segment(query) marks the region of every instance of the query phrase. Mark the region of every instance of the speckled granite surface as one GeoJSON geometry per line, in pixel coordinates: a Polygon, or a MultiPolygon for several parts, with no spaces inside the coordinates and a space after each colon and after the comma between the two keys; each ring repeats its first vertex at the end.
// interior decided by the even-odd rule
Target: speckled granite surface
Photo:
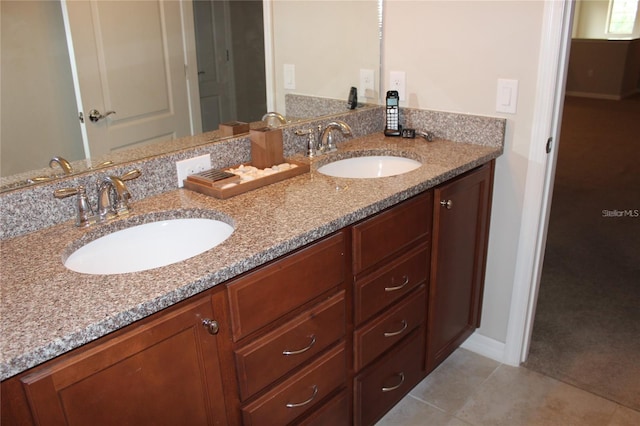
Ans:
{"type": "MultiPolygon", "coordinates": [[[[182,189],[178,190],[170,169],[176,158],[193,156],[194,151],[173,153],[169,158],[152,158],[138,164],[150,180],[132,181],[130,187],[134,195],[132,215],[85,231],[74,227],[72,202],[67,212],[61,213],[61,201],[51,198],[51,185],[44,185],[47,194],[21,193],[22,204],[31,210],[35,200],[38,213],[49,216],[54,226],[41,226],[37,232],[21,232],[2,241],[0,258],[2,271],[1,306],[0,379],[5,379],[167,307],[388,207],[499,156],[502,150],[505,120],[493,119],[503,131],[492,136],[490,144],[471,144],[440,140],[430,143],[420,139],[385,138],[376,128],[380,124],[378,114],[374,111],[371,116],[353,126],[362,131],[373,128],[376,133],[339,143],[339,152],[315,159],[309,173],[225,200],[220,200],[182,189]],[[231,237],[214,249],[180,263],[142,272],[108,276],[92,276],[69,271],[62,265],[65,257],[82,244],[114,230],[145,222],[174,217],[212,217],[231,223],[236,228],[231,237]],[[424,166],[403,175],[376,179],[346,179],[327,177],[314,170],[331,160],[364,154],[397,154],[420,160],[424,166]],[[40,204],[44,197],[54,199],[50,204],[40,204]]],[[[224,166],[248,155],[248,141],[239,139],[219,158],[212,154],[214,165],[224,166]]],[[[7,208],[17,215],[21,209],[5,196],[0,198],[3,216],[3,235],[11,234],[6,221],[7,208]]],[[[290,154],[304,145],[300,138],[285,134],[285,142],[290,154]]],[[[211,153],[211,145],[197,149],[211,153]]],[[[20,217],[12,220],[21,227],[20,217]]]]}

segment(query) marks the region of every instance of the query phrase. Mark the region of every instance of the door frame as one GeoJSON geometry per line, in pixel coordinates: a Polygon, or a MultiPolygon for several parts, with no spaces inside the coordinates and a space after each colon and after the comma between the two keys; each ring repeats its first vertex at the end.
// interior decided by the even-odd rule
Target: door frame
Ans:
{"type": "Polygon", "coordinates": [[[574,0],[545,1],[540,53],[539,57],[537,91],[540,95],[536,99],[527,174],[525,185],[522,220],[519,236],[513,289],[504,351],[502,355],[504,363],[516,366],[525,361],[528,355],[544,256],[559,143],[560,130],[575,6],[574,0]],[[552,138],[551,151],[547,154],[548,138],[552,138]]]}

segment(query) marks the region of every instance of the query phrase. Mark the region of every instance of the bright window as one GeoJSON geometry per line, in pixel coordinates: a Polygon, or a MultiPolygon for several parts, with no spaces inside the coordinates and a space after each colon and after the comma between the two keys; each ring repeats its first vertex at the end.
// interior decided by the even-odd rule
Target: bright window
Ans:
{"type": "Polygon", "coordinates": [[[623,35],[633,33],[635,23],[637,14],[638,0],[610,0],[609,9],[609,14],[607,24],[607,33],[623,35]]]}

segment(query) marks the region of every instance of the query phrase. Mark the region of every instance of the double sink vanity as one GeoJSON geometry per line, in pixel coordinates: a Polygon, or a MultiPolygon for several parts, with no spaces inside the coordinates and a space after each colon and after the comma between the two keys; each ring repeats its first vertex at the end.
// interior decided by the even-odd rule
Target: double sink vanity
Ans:
{"type": "MultiPolygon", "coordinates": [[[[181,188],[139,199],[133,190],[132,211],[127,217],[82,230],[69,221],[2,241],[2,424],[261,424],[373,424],[479,327],[489,222],[494,161],[502,152],[502,143],[480,144],[438,138],[433,142],[417,139],[385,138],[382,132],[375,131],[339,143],[337,152],[310,159],[296,153],[296,161],[311,162],[310,172],[223,201],[181,188]],[[125,231],[97,257],[98,271],[75,272],[65,266],[71,255],[101,237],[113,238],[120,229],[125,231]],[[220,239],[196,249],[187,258],[160,257],[172,248],[187,246],[206,234],[220,239]],[[159,223],[178,227],[173,236],[159,238],[147,248],[125,248],[139,229],[142,243],[160,234],[159,223]],[[383,165],[385,177],[362,176],[383,165]],[[117,269],[127,261],[137,272],[117,269]],[[139,266],[150,258],[157,263],[139,266]],[[344,177],[344,173],[358,173],[357,177],[344,177]],[[346,166],[337,163],[351,158],[346,166]]],[[[503,134],[505,124],[495,119],[503,134]]]]}

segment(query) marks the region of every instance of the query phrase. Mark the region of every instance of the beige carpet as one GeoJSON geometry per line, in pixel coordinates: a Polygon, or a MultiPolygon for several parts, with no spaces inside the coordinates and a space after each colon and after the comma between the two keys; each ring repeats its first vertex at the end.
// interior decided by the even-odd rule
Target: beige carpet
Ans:
{"type": "Polygon", "coordinates": [[[617,101],[570,98],[566,99],[546,251],[530,352],[526,367],[592,392],[636,410],[640,410],[640,95],[630,99],[617,101]]]}

